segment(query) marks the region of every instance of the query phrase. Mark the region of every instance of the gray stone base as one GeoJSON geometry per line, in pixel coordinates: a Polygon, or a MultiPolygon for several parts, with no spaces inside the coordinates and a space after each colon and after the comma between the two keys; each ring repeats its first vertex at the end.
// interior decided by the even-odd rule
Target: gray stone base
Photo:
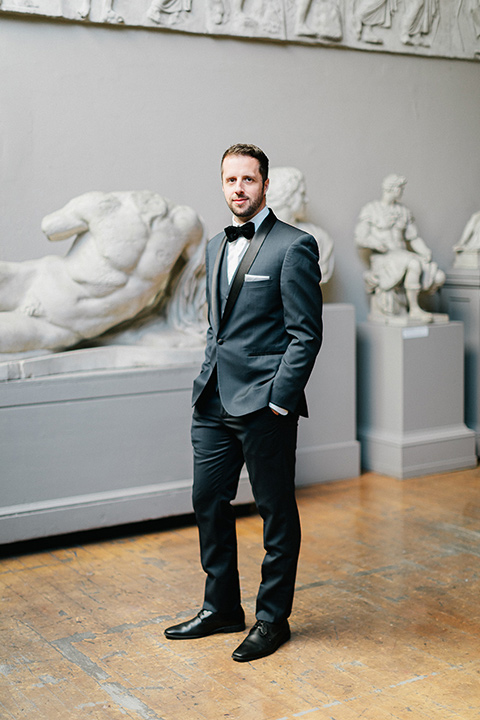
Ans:
{"type": "MultiPolygon", "coordinates": [[[[149,367],[67,372],[60,374],[0,382],[0,451],[2,475],[0,502],[0,543],[5,543],[191,512],[192,454],[190,441],[191,387],[200,365],[200,357],[197,362],[173,367],[149,367]]],[[[355,324],[353,306],[328,304],[325,309],[325,343],[307,390],[312,419],[300,422],[297,482],[301,485],[359,475],[359,444],[355,438],[355,324]]],[[[248,477],[243,473],[236,502],[244,503],[252,500],[248,477]]]]}
{"type": "Polygon", "coordinates": [[[324,343],[307,387],[308,419],[300,418],[297,458],[297,486],[305,485],[357,476],[360,472],[360,445],[356,436],[356,331],[354,306],[346,304],[327,304],[324,308],[324,343]]]}
{"type": "Polygon", "coordinates": [[[390,327],[364,323],[359,326],[358,333],[359,436],[362,444],[362,465],[365,469],[400,478],[452,471],[476,466],[475,441],[474,433],[464,425],[463,376],[463,325],[459,322],[410,328],[390,327]]]}
{"type": "Polygon", "coordinates": [[[442,287],[440,295],[443,308],[449,315],[452,320],[462,321],[464,325],[465,359],[465,424],[476,433],[476,445],[477,455],[480,455],[480,270],[473,268],[457,268],[452,269],[447,275],[446,284],[442,287]]]}

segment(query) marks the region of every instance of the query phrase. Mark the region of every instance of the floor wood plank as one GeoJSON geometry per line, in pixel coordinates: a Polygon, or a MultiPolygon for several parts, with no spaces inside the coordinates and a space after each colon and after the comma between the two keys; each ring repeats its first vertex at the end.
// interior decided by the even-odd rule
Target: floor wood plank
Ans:
{"type": "MultiPolygon", "coordinates": [[[[245,634],[220,635],[189,642],[165,640],[163,627],[198,612],[205,582],[199,563],[197,529],[188,519],[145,524],[133,534],[129,528],[118,529],[118,533],[64,537],[60,541],[4,546],[0,569],[0,718],[8,720],[215,720],[351,720],[472,720],[480,715],[480,469],[401,481],[371,473],[345,481],[303,488],[298,492],[303,534],[294,611],[291,618],[292,640],[271,657],[247,664],[234,663],[230,656],[245,634]]],[[[260,519],[254,512],[238,518],[240,568],[247,621],[252,624],[262,556],[260,519]]]]}

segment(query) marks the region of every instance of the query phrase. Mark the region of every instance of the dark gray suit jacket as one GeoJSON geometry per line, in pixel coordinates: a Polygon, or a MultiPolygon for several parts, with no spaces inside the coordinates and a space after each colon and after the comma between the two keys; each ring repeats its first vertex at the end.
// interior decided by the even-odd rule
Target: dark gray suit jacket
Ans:
{"type": "MultiPolygon", "coordinates": [[[[194,382],[192,400],[194,405],[199,401],[216,365],[219,391],[222,405],[231,416],[241,416],[267,406],[271,402],[292,412],[307,416],[307,409],[304,391],[322,341],[322,300],[317,242],[312,236],[277,219],[271,212],[259,228],[251,244],[256,246],[256,254],[233,304],[228,299],[223,318],[220,312],[218,288],[218,275],[226,243],[224,233],[218,234],[209,242],[206,255],[207,293],[209,324],[204,362],[199,375],[194,382]]],[[[248,264],[252,254],[250,249],[244,258],[248,264]]],[[[241,273],[243,260],[236,274],[241,273]]]]}

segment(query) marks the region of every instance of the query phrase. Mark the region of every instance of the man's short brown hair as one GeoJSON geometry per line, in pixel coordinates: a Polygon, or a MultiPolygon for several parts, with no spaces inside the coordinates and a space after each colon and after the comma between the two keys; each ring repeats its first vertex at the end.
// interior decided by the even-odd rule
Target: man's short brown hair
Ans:
{"type": "Polygon", "coordinates": [[[222,156],[221,167],[223,167],[223,162],[226,157],[232,155],[243,155],[253,157],[259,161],[259,167],[263,182],[264,183],[268,179],[269,165],[269,160],[265,153],[257,146],[252,144],[237,143],[227,149],[222,156]]]}

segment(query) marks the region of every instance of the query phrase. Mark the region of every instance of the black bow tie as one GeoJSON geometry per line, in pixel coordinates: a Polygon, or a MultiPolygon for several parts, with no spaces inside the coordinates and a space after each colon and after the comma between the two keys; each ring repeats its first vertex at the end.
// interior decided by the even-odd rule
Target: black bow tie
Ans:
{"type": "Polygon", "coordinates": [[[225,233],[229,242],[232,242],[236,240],[241,236],[242,236],[250,240],[254,236],[255,232],[255,224],[252,222],[246,222],[248,223],[238,226],[229,226],[225,228],[225,233]]]}

